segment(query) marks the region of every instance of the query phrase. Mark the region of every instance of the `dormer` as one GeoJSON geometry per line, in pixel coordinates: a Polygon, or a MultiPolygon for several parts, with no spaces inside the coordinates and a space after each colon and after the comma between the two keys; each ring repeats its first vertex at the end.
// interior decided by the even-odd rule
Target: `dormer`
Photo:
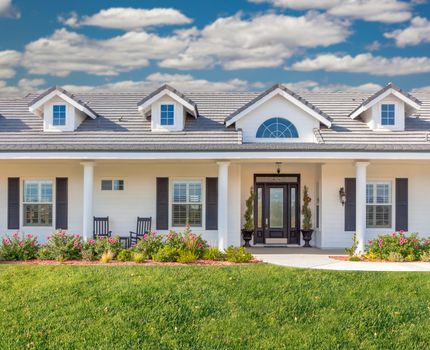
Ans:
{"type": "Polygon", "coordinates": [[[196,118],[198,117],[197,105],[183,94],[177,90],[168,85],[163,85],[143,99],[138,104],[138,110],[145,116],[151,116],[151,130],[157,132],[181,131],[184,130],[187,114],[189,114],[196,118]]]}
{"type": "Polygon", "coordinates": [[[260,142],[269,143],[292,142],[317,142],[315,135],[315,129],[319,130],[321,125],[330,128],[332,123],[330,117],[315,106],[297,94],[293,92],[281,84],[277,84],[262,93],[226,118],[225,123],[227,127],[234,125],[237,130],[242,130],[243,142],[260,142]]]}
{"type": "Polygon", "coordinates": [[[52,87],[44,92],[29,104],[29,111],[43,119],[43,131],[50,132],[73,131],[88,117],[95,119],[97,115],[88,105],[74,96],[74,95],[59,87],[52,87]]]}
{"type": "Polygon", "coordinates": [[[405,130],[405,118],[409,116],[421,108],[421,102],[410,94],[404,92],[397,85],[390,83],[388,85],[368,98],[353,111],[349,116],[353,119],[360,117],[367,124],[370,129],[377,131],[401,131],[405,130]]]}

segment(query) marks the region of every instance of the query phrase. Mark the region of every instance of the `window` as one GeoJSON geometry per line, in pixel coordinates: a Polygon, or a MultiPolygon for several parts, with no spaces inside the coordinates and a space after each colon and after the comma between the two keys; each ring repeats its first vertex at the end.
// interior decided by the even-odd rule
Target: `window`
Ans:
{"type": "Polygon", "coordinates": [[[64,105],[54,105],[53,108],[53,125],[56,126],[62,126],[66,125],[66,106],[64,105]]]}
{"type": "Polygon", "coordinates": [[[172,217],[172,226],[177,227],[182,227],[188,224],[194,227],[202,227],[202,185],[200,181],[175,181],[173,184],[172,217]]]}
{"type": "Polygon", "coordinates": [[[291,122],[286,119],[282,118],[272,118],[265,121],[258,129],[256,135],[257,138],[299,138],[298,133],[296,128],[291,122]]]}
{"type": "Polygon", "coordinates": [[[174,123],[174,105],[172,104],[163,104],[161,105],[160,124],[163,125],[173,125],[174,123]]]}
{"type": "Polygon", "coordinates": [[[366,214],[367,228],[391,228],[392,224],[392,206],[391,183],[387,182],[378,182],[376,183],[368,183],[366,187],[366,204],[367,202],[366,214]]]}
{"type": "Polygon", "coordinates": [[[51,181],[24,181],[24,195],[23,204],[24,226],[52,226],[53,191],[53,186],[51,181]]]}
{"type": "Polygon", "coordinates": [[[381,107],[381,125],[386,126],[390,126],[395,125],[395,105],[393,104],[382,104],[381,107]]]}
{"type": "Polygon", "coordinates": [[[123,191],[124,189],[124,180],[120,180],[117,179],[113,180],[101,180],[101,190],[104,191],[123,191]]]}

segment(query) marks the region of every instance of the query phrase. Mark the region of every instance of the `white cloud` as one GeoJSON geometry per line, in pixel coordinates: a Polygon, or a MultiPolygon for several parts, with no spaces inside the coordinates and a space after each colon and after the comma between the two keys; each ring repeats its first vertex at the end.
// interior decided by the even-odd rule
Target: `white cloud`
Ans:
{"type": "Polygon", "coordinates": [[[159,66],[180,69],[198,69],[209,68],[215,65],[220,65],[229,70],[246,68],[277,67],[290,57],[300,48],[323,47],[342,42],[349,36],[349,22],[334,20],[328,16],[309,12],[307,15],[296,17],[272,14],[260,15],[249,19],[242,19],[240,15],[230,17],[220,18],[200,30],[194,29],[176,32],[178,36],[188,37],[191,41],[187,49],[181,54],[168,58],[161,62],[159,66]]]}
{"type": "Polygon", "coordinates": [[[6,50],[4,51],[0,51],[0,79],[6,79],[11,78],[16,75],[15,74],[15,67],[20,63],[21,55],[19,52],[12,50],[6,50]]]}
{"type": "Polygon", "coordinates": [[[0,17],[14,18],[18,19],[21,15],[19,9],[14,6],[13,7],[12,0],[0,0],[0,17]]]}
{"type": "Polygon", "coordinates": [[[361,19],[367,21],[375,22],[394,23],[406,21],[411,18],[411,3],[397,0],[317,0],[319,1],[311,0],[248,0],[255,3],[267,2],[277,7],[289,8],[297,10],[302,10],[315,9],[324,10],[331,15],[354,19],[361,19]]]}
{"type": "Polygon", "coordinates": [[[417,45],[423,43],[430,43],[430,21],[425,18],[421,17],[414,17],[411,21],[410,26],[404,29],[399,29],[392,32],[388,32],[384,34],[385,37],[394,39],[398,47],[403,47],[413,45],[417,45]]]}
{"type": "Polygon", "coordinates": [[[370,54],[361,54],[354,56],[349,55],[339,56],[332,54],[321,54],[312,59],[307,59],[297,62],[286,68],[287,70],[308,71],[322,70],[332,72],[341,72],[364,73],[383,76],[396,76],[430,72],[430,58],[426,57],[395,57],[387,58],[370,54]]]}
{"type": "Polygon", "coordinates": [[[204,79],[197,79],[188,74],[172,74],[154,73],[146,77],[146,79],[142,81],[123,81],[95,86],[73,85],[62,86],[67,90],[81,92],[93,92],[100,91],[121,92],[144,91],[149,91],[157,88],[166,83],[182,91],[241,91],[253,89],[262,87],[261,83],[250,83],[250,82],[238,79],[234,79],[225,81],[211,81],[204,79]]]}
{"type": "Polygon", "coordinates": [[[18,81],[17,85],[8,85],[6,81],[0,79],[0,96],[11,95],[24,95],[25,93],[40,89],[41,86],[45,84],[45,80],[41,79],[22,79],[18,81]]]}
{"type": "Polygon", "coordinates": [[[44,74],[63,77],[78,71],[96,75],[113,76],[118,74],[147,66],[150,60],[160,60],[177,55],[185,49],[187,45],[186,41],[174,36],[168,37],[161,37],[155,34],[143,32],[128,32],[122,35],[103,40],[93,40],[81,34],[63,29],[59,29],[50,36],[45,38],[41,38],[28,44],[25,49],[23,64],[31,74],[44,74]]]}
{"type": "Polygon", "coordinates": [[[415,93],[425,93],[430,94],[430,85],[426,86],[424,86],[417,88],[415,88],[410,92],[415,93]]]}
{"type": "Polygon", "coordinates": [[[99,27],[120,29],[127,30],[136,30],[148,27],[166,25],[171,25],[188,24],[193,21],[177,10],[172,8],[155,8],[151,9],[131,8],[108,8],[110,9],[105,9],[91,16],[83,16],[80,19],[76,13],[72,13],[69,18],[63,17],[58,18],[63,24],[74,27],[85,26],[95,26],[99,27]]]}

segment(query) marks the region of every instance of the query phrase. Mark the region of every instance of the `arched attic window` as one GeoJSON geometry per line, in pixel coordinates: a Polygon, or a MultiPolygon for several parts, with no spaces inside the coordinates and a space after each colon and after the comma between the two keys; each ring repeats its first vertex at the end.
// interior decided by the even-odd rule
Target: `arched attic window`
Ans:
{"type": "Polygon", "coordinates": [[[267,120],[261,124],[256,133],[256,138],[299,138],[298,132],[295,126],[288,120],[284,118],[275,117],[267,120]]]}

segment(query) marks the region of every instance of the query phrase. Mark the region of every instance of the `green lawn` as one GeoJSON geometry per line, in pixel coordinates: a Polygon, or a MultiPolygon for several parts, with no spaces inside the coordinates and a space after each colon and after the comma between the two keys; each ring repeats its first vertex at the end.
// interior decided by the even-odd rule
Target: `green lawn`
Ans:
{"type": "Polygon", "coordinates": [[[262,349],[295,349],[299,348],[350,349],[428,349],[430,345],[430,274],[414,273],[332,272],[283,268],[263,264],[257,265],[222,267],[93,266],[34,266],[0,265],[0,349],[262,349]]]}

